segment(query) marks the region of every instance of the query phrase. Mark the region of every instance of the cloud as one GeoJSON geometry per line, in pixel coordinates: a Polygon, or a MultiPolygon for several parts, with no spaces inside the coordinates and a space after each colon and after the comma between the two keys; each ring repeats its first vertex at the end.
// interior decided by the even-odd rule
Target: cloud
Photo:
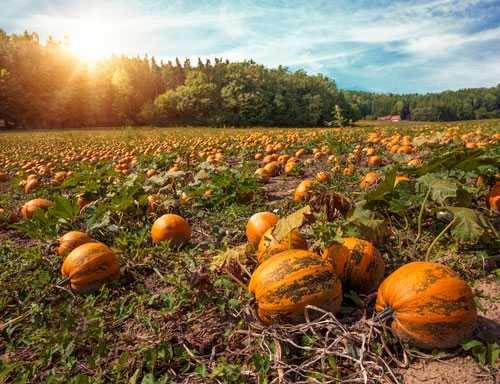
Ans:
{"type": "Polygon", "coordinates": [[[500,81],[500,25],[500,8],[497,0],[423,0],[416,2],[409,0],[339,0],[335,1],[319,0],[302,1],[268,0],[253,1],[245,0],[197,0],[156,1],[136,0],[127,2],[111,1],[107,2],[7,0],[8,16],[0,15],[0,25],[6,25],[8,32],[20,32],[26,29],[40,31],[43,37],[52,34],[61,39],[65,32],[82,13],[98,12],[109,22],[111,39],[116,41],[116,51],[131,55],[154,54],[158,59],[223,57],[234,61],[249,59],[274,67],[281,65],[333,76],[341,87],[353,87],[379,91],[404,92],[424,92],[473,86],[492,86],[500,81]]]}

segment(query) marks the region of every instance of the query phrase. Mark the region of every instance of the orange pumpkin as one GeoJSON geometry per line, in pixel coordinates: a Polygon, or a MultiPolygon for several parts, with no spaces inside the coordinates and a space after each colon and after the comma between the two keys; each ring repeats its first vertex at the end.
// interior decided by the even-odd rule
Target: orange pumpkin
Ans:
{"type": "Polygon", "coordinates": [[[31,178],[29,178],[24,186],[24,191],[27,195],[29,193],[38,187],[39,183],[39,179],[35,177],[31,178]]]}
{"type": "Polygon", "coordinates": [[[173,214],[165,214],[155,221],[151,229],[151,235],[154,242],[158,244],[163,241],[170,241],[171,245],[176,246],[180,246],[187,242],[191,237],[191,228],[187,221],[179,215],[173,214]]]}
{"type": "Polygon", "coordinates": [[[311,188],[313,184],[313,180],[308,179],[304,179],[298,186],[295,190],[294,193],[294,199],[293,197],[294,202],[298,203],[306,196],[308,192],[311,188]]]}
{"type": "Polygon", "coordinates": [[[342,238],[342,244],[333,244],[324,251],[323,255],[323,259],[328,260],[333,264],[337,275],[342,281],[345,286],[362,293],[369,293],[376,289],[383,277],[385,268],[385,264],[377,249],[368,241],[352,237],[342,238]]]}
{"type": "Polygon", "coordinates": [[[62,265],[61,271],[63,278],[68,278],[71,288],[78,293],[86,293],[98,290],[105,282],[119,277],[120,272],[118,259],[111,249],[102,243],[90,242],[79,246],[72,251],[65,259],[62,265]]]}
{"type": "Polygon", "coordinates": [[[291,249],[307,249],[307,244],[298,231],[299,230],[294,230],[290,232],[289,236],[279,242],[272,234],[273,228],[269,228],[263,235],[259,243],[257,253],[257,257],[260,264],[265,260],[271,256],[284,251],[291,249]]]}
{"type": "Polygon", "coordinates": [[[53,206],[53,202],[50,201],[42,198],[39,198],[31,200],[30,201],[24,204],[21,208],[21,214],[23,218],[31,218],[36,210],[38,209],[47,210],[49,208],[53,206]]]}
{"type": "Polygon", "coordinates": [[[293,321],[301,320],[306,305],[313,305],[321,307],[335,313],[339,310],[342,299],[342,287],[340,281],[336,278],[333,266],[314,253],[302,250],[289,250],[280,253],[260,264],[252,275],[249,285],[249,291],[255,295],[258,307],[258,314],[263,323],[270,324],[278,320],[293,321]]]}
{"type": "Polygon", "coordinates": [[[271,212],[258,212],[250,217],[246,225],[246,234],[248,241],[256,247],[257,247],[263,235],[268,229],[273,227],[279,219],[278,216],[271,212]]]}
{"type": "Polygon", "coordinates": [[[316,174],[316,181],[321,182],[326,182],[330,180],[330,176],[327,172],[321,171],[316,174]]]}
{"type": "Polygon", "coordinates": [[[381,165],[382,161],[382,158],[379,156],[373,155],[375,156],[372,156],[368,157],[367,164],[370,166],[377,166],[381,165]]]}
{"type": "Polygon", "coordinates": [[[379,287],[377,295],[376,310],[381,318],[392,318],[391,328],[394,334],[403,341],[422,348],[452,348],[472,335],[477,315],[472,292],[469,286],[449,268],[441,264],[428,262],[412,262],[401,267],[386,278],[379,287]]]}
{"type": "Polygon", "coordinates": [[[276,161],[271,161],[263,167],[264,170],[266,174],[272,176],[277,172],[278,164],[276,161]]]}
{"type": "Polygon", "coordinates": [[[370,186],[374,184],[378,181],[378,177],[377,173],[373,172],[369,172],[361,179],[360,183],[360,187],[361,189],[365,189],[370,186]]]}
{"type": "Polygon", "coordinates": [[[394,189],[399,183],[403,182],[407,182],[410,181],[410,178],[406,176],[402,175],[400,176],[396,176],[395,178],[394,185],[394,189]]]}
{"type": "Polygon", "coordinates": [[[495,213],[500,214],[500,182],[496,182],[496,183],[491,189],[488,198],[489,205],[492,211],[497,212],[495,213]]]}
{"type": "Polygon", "coordinates": [[[94,241],[89,235],[83,232],[77,231],[70,231],[63,235],[59,240],[59,246],[57,252],[60,256],[64,256],[71,252],[74,249],[83,244],[94,241]]]}

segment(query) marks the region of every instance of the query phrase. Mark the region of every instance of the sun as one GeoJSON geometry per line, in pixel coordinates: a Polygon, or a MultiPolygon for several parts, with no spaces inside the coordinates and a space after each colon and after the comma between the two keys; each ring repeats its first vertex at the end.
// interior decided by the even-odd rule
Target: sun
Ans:
{"type": "Polygon", "coordinates": [[[112,35],[112,29],[109,23],[105,21],[98,16],[94,15],[86,15],[74,20],[74,25],[72,25],[69,34],[69,45],[72,52],[81,59],[88,62],[93,62],[104,58],[111,55],[116,47],[113,46],[112,35]]]}

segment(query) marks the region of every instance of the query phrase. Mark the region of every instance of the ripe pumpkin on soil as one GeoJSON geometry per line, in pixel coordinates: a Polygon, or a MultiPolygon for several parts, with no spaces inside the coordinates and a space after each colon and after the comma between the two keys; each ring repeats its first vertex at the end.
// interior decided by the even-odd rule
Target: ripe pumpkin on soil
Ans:
{"type": "Polygon", "coordinates": [[[383,259],[377,249],[368,241],[352,237],[342,238],[343,244],[333,244],[325,250],[322,257],[332,263],[338,276],[345,286],[362,293],[369,293],[375,290],[382,279],[384,274],[385,266],[383,259]]]}
{"type": "Polygon", "coordinates": [[[262,263],[263,261],[276,254],[290,249],[307,249],[307,242],[303,239],[298,230],[291,231],[288,237],[280,241],[277,240],[272,234],[273,228],[269,228],[263,235],[259,243],[257,252],[257,256],[259,263],[262,263]]]}
{"type": "Polygon", "coordinates": [[[57,252],[60,256],[64,256],[71,252],[72,250],[85,243],[94,242],[94,240],[87,234],[83,232],[77,231],[70,231],[60,237],[59,242],[59,246],[57,252]]]}
{"type": "Polygon", "coordinates": [[[500,214],[500,182],[496,182],[494,186],[491,189],[488,198],[489,205],[491,209],[492,210],[498,214],[500,214]]]}
{"type": "Polygon", "coordinates": [[[118,259],[111,249],[102,243],[94,242],[90,242],[79,246],[72,251],[65,259],[61,268],[62,278],[68,278],[72,290],[79,293],[86,293],[98,290],[105,282],[119,277],[120,272],[118,259]]]}
{"type": "Polygon", "coordinates": [[[392,321],[391,327],[394,334],[403,341],[419,347],[428,349],[437,348],[454,348],[473,334],[477,313],[473,298],[472,290],[464,281],[449,268],[441,264],[428,262],[413,262],[400,267],[383,281],[378,290],[375,308],[382,318],[391,317],[392,321]]]}
{"type": "Polygon", "coordinates": [[[266,231],[274,226],[279,219],[279,217],[273,213],[265,211],[267,212],[258,212],[251,216],[246,225],[246,235],[249,243],[250,243],[257,247],[262,237],[266,231]]]}
{"type": "Polygon", "coordinates": [[[397,176],[395,177],[394,186],[395,188],[399,183],[403,182],[407,182],[411,180],[410,179],[408,176],[400,175],[402,176],[397,176]]]}
{"type": "Polygon", "coordinates": [[[330,180],[330,176],[327,172],[321,171],[316,174],[316,181],[321,182],[326,182],[330,180]]]}
{"type": "Polygon", "coordinates": [[[377,166],[381,165],[382,161],[382,159],[380,156],[376,156],[376,155],[374,156],[370,156],[367,161],[367,164],[370,166],[377,166]]]}
{"type": "Polygon", "coordinates": [[[360,187],[361,189],[365,189],[370,186],[374,184],[378,181],[378,177],[377,173],[373,172],[369,172],[361,179],[360,183],[360,187]]]}
{"type": "Polygon", "coordinates": [[[176,246],[180,246],[190,240],[191,236],[191,228],[187,221],[179,215],[173,214],[165,214],[155,221],[151,229],[151,235],[154,242],[158,244],[163,241],[170,241],[171,245],[176,246]]]}
{"type": "Polygon", "coordinates": [[[294,193],[294,199],[293,197],[294,202],[299,203],[306,195],[311,188],[313,184],[313,180],[308,179],[304,179],[298,186],[295,190],[294,193]]]}
{"type": "Polygon", "coordinates": [[[28,219],[32,217],[36,209],[41,208],[39,209],[47,210],[51,207],[53,206],[53,202],[50,201],[42,198],[38,198],[36,199],[30,200],[30,201],[24,204],[21,208],[21,214],[23,218],[28,218],[28,219]]]}
{"type": "Polygon", "coordinates": [[[294,322],[302,320],[304,310],[307,305],[314,305],[335,313],[339,310],[342,299],[342,284],[336,277],[332,264],[324,261],[315,253],[303,250],[289,250],[280,253],[260,264],[252,275],[249,285],[249,291],[255,295],[258,307],[258,316],[264,323],[269,324],[281,320],[294,322]]]}

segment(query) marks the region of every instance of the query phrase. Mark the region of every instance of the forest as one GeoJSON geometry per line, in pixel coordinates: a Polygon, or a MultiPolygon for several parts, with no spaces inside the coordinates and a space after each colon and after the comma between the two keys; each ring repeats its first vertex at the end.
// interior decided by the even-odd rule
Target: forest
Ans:
{"type": "Polygon", "coordinates": [[[391,115],[400,115],[403,120],[426,121],[451,121],[483,119],[500,117],[500,83],[496,87],[463,89],[456,91],[447,91],[422,95],[416,94],[399,95],[395,94],[382,94],[354,91],[344,91],[343,93],[351,108],[353,118],[375,119],[382,116],[391,115]]]}
{"type": "Polygon", "coordinates": [[[334,80],[320,74],[312,75],[300,70],[291,72],[287,67],[268,68],[253,61],[233,62],[217,58],[213,61],[199,59],[195,65],[189,59],[159,62],[153,57],[114,56],[100,62],[91,64],[82,62],[68,50],[68,41],[60,42],[50,38],[42,44],[38,34],[26,32],[20,35],[9,35],[0,29],[0,118],[7,127],[55,129],[79,127],[145,125],[168,126],[287,126],[296,127],[329,126],[344,126],[360,119],[373,119],[390,114],[399,114],[402,119],[421,121],[440,121],[467,120],[500,117],[500,87],[471,89],[423,95],[401,95],[339,90],[334,80]]]}

